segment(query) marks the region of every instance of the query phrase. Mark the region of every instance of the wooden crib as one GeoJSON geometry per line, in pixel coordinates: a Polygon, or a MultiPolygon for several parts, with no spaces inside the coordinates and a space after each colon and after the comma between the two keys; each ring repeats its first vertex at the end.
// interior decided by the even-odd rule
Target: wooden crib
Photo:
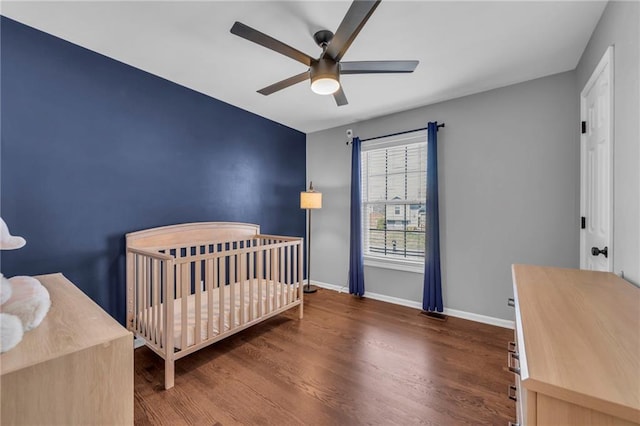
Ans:
{"type": "Polygon", "coordinates": [[[127,327],[150,348],[165,360],[165,390],[174,386],[174,361],[184,356],[291,308],[299,307],[299,317],[303,318],[303,259],[301,238],[260,235],[259,225],[240,223],[216,222],[202,222],[160,227],[126,234],[127,327]]]}

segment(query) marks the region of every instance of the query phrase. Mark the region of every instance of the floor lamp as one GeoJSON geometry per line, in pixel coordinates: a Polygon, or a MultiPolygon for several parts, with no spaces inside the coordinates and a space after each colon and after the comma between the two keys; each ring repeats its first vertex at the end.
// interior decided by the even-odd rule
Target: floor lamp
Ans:
{"type": "Polygon", "coordinates": [[[317,291],[316,287],[310,285],[311,279],[310,281],[311,247],[311,209],[318,209],[322,208],[322,193],[315,191],[311,182],[308,190],[300,193],[300,208],[307,210],[307,220],[308,224],[307,239],[307,284],[304,288],[304,293],[313,293],[317,291]]]}

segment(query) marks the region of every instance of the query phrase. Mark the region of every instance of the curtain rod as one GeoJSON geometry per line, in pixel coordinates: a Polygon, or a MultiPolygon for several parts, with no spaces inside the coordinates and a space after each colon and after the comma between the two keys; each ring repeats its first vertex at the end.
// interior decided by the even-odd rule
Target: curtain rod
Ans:
{"type": "MultiPolygon", "coordinates": [[[[364,142],[383,138],[400,135],[424,130],[427,130],[427,126],[422,128],[415,129],[384,135],[370,138],[361,140],[361,142],[364,142]]],[[[437,129],[445,127],[445,123],[443,123],[437,124],[437,122],[436,121],[437,126],[437,129]]],[[[347,145],[351,144],[351,140],[346,142],[347,145]]]]}

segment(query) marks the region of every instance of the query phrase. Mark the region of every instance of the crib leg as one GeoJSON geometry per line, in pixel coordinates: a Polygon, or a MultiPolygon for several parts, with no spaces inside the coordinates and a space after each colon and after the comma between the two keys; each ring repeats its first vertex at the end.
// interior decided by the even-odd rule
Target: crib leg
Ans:
{"type": "Polygon", "coordinates": [[[303,319],[304,311],[304,307],[302,299],[299,305],[299,319],[303,319]]]}
{"type": "Polygon", "coordinates": [[[173,357],[166,356],[168,357],[165,360],[165,390],[167,390],[173,387],[174,385],[174,362],[173,357]]]}

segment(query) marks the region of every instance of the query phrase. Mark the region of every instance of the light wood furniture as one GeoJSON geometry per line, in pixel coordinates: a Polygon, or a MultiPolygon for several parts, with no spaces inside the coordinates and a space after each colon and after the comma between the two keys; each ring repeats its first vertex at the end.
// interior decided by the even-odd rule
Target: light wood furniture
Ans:
{"type": "Polygon", "coordinates": [[[513,273],[516,320],[516,342],[510,349],[508,357],[509,369],[516,373],[517,422],[521,425],[640,425],[640,289],[611,273],[514,264],[513,273]]]}
{"type": "Polygon", "coordinates": [[[112,424],[122,425],[133,424],[133,339],[131,333],[119,324],[61,274],[35,276],[49,291],[52,303],[50,310],[41,324],[35,329],[25,333],[23,341],[10,351],[0,355],[1,373],[0,381],[1,421],[2,425],[67,425],[112,424]]]}
{"type": "Polygon", "coordinates": [[[166,226],[126,234],[127,290],[127,327],[151,349],[165,360],[165,390],[174,386],[174,364],[176,360],[289,309],[299,306],[299,318],[303,317],[302,264],[302,238],[260,235],[258,225],[241,223],[217,222],[204,222],[166,226]]]}

